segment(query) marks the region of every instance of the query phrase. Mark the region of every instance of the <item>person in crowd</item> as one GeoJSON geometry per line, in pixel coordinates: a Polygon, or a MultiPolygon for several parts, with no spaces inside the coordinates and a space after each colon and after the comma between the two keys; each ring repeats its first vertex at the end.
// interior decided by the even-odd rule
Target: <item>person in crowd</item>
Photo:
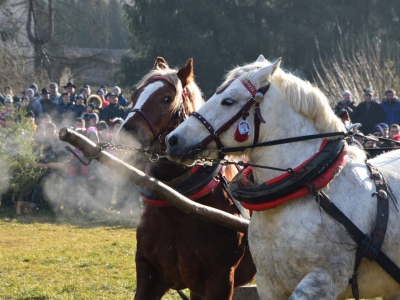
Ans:
{"type": "Polygon", "coordinates": [[[79,129],[84,133],[86,131],[85,120],[83,118],[79,117],[75,119],[74,129],[76,130],[79,129]]]}
{"type": "Polygon", "coordinates": [[[38,90],[38,88],[37,84],[33,83],[32,83],[29,88],[33,90],[34,94],[33,96],[36,100],[40,102],[41,98],[42,98],[38,90]]]}
{"type": "Polygon", "coordinates": [[[351,92],[347,90],[345,90],[344,92],[343,90],[342,97],[344,99],[337,103],[336,108],[335,106],[335,111],[342,109],[344,109],[347,111],[350,118],[352,121],[354,118],[354,114],[355,104],[351,99],[351,92]]]}
{"type": "MultiPolygon", "coordinates": [[[[384,134],[382,127],[379,125],[375,125],[372,130],[371,134],[376,137],[379,138],[383,138],[384,134]]],[[[383,147],[383,142],[376,142],[376,146],[379,147],[383,147]]]]}
{"type": "Polygon", "coordinates": [[[390,124],[400,124],[400,103],[399,99],[396,95],[396,91],[393,89],[389,89],[385,91],[385,98],[382,100],[381,105],[385,113],[386,119],[385,118],[385,123],[390,124]]]}
{"type": "Polygon", "coordinates": [[[6,96],[3,101],[4,101],[4,105],[1,107],[0,108],[0,126],[4,128],[5,127],[7,126],[7,121],[12,121],[14,118],[15,113],[13,105],[13,100],[10,94],[9,97],[6,96]]]}
{"type": "Polygon", "coordinates": [[[107,87],[104,85],[102,85],[98,88],[101,89],[102,89],[104,93],[105,96],[108,92],[107,87]]]}
{"type": "Polygon", "coordinates": [[[58,91],[58,87],[57,83],[50,83],[49,86],[49,99],[56,105],[60,104],[61,102],[61,95],[58,91]]]}
{"type": "Polygon", "coordinates": [[[105,108],[109,105],[109,103],[105,98],[105,94],[103,90],[103,89],[99,88],[101,89],[98,89],[96,93],[99,98],[101,99],[102,106],[103,110],[105,108]]]}
{"type": "Polygon", "coordinates": [[[90,85],[87,85],[87,84],[82,87],[84,88],[87,90],[87,94],[88,96],[91,95],[91,89],[90,85]]]}
{"type": "Polygon", "coordinates": [[[52,118],[50,117],[51,116],[45,113],[40,119],[39,124],[43,126],[45,126],[50,123],[52,123],[52,118]]]}
{"type": "Polygon", "coordinates": [[[384,138],[389,138],[389,128],[388,124],[382,122],[382,123],[377,124],[380,125],[382,128],[384,132],[384,138]]]}
{"type": "MultiPolygon", "coordinates": [[[[88,174],[88,178],[87,182],[90,195],[93,195],[92,201],[88,203],[90,205],[89,210],[95,209],[99,211],[108,211],[111,206],[111,202],[114,189],[114,181],[113,179],[115,175],[108,169],[96,160],[89,165],[88,174]]],[[[99,134],[96,127],[89,127],[87,130],[86,136],[92,141],[97,144],[100,142],[99,134]]],[[[105,151],[111,152],[106,149],[105,151]]]]}
{"type": "MultiPolygon", "coordinates": [[[[64,206],[69,205],[76,212],[80,207],[84,210],[85,206],[87,192],[85,188],[88,171],[88,166],[81,163],[75,155],[70,154],[68,161],[69,168],[68,173],[67,187],[69,187],[69,191],[67,195],[64,200],[64,206]]],[[[75,148],[74,151],[76,155],[80,158],[84,160],[84,155],[79,149],[75,148]]],[[[76,128],[77,132],[85,135],[85,132],[80,128],[76,128]]]]}
{"type": "Polygon", "coordinates": [[[29,100],[29,102],[26,108],[28,110],[32,110],[35,115],[36,118],[38,118],[42,116],[43,115],[43,111],[42,106],[38,100],[34,97],[35,92],[31,88],[27,89],[25,93],[29,100]]]}
{"type": "Polygon", "coordinates": [[[112,89],[112,94],[118,95],[118,104],[122,106],[123,107],[127,107],[129,104],[128,100],[126,99],[122,93],[120,88],[118,86],[114,86],[112,89]]]}
{"type": "Polygon", "coordinates": [[[124,118],[125,110],[124,112],[124,107],[120,106],[118,102],[118,95],[114,94],[111,94],[109,99],[110,105],[105,108],[104,109],[102,115],[99,117],[103,120],[110,126],[111,125],[111,120],[115,118],[124,118]]]}
{"type": "Polygon", "coordinates": [[[124,121],[122,118],[118,117],[114,118],[111,122],[111,123],[113,126],[113,135],[117,132],[122,125],[124,121]]]}
{"type": "Polygon", "coordinates": [[[51,118],[56,118],[58,113],[57,114],[57,109],[56,105],[50,98],[50,93],[47,89],[43,88],[41,92],[42,98],[40,102],[42,106],[42,109],[44,114],[48,114],[51,118]]]}
{"type": "Polygon", "coordinates": [[[102,110],[102,105],[103,103],[101,98],[97,95],[90,95],[87,100],[87,103],[90,104],[92,103],[94,106],[93,112],[97,113],[99,116],[102,110]]]}
{"type": "Polygon", "coordinates": [[[354,111],[354,118],[353,123],[361,123],[362,127],[360,128],[363,133],[367,134],[371,133],[373,128],[375,124],[378,124],[385,121],[385,113],[382,107],[378,102],[372,101],[374,92],[371,88],[366,88],[364,91],[364,101],[357,106],[354,111]]]}
{"type": "Polygon", "coordinates": [[[61,103],[57,105],[57,109],[58,113],[57,121],[64,126],[70,126],[71,120],[71,114],[72,106],[74,106],[74,103],[70,101],[70,96],[66,93],[62,93],[61,98],[62,102],[61,103]]]}
{"type": "Polygon", "coordinates": [[[389,139],[393,139],[393,136],[399,134],[400,132],[400,126],[397,124],[392,124],[389,129],[389,139]]]}
{"type": "Polygon", "coordinates": [[[75,85],[70,82],[68,82],[67,85],[64,86],[64,88],[68,94],[70,98],[70,101],[74,103],[76,99],[76,95],[77,96],[75,92],[76,88],[77,88],[76,85],[75,85]]]}
{"type": "Polygon", "coordinates": [[[93,127],[97,128],[97,126],[99,122],[99,115],[98,117],[97,113],[92,113],[89,117],[89,123],[88,127],[93,127]]]}
{"type": "Polygon", "coordinates": [[[58,211],[62,203],[64,194],[68,194],[64,192],[67,166],[66,163],[66,152],[61,150],[60,142],[53,131],[57,132],[56,127],[52,122],[46,125],[44,138],[42,138],[43,146],[42,154],[37,165],[42,168],[46,168],[46,172],[41,180],[40,188],[43,192],[43,199],[45,204],[52,204],[55,211],[58,211]]]}
{"type": "Polygon", "coordinates": [[[13,104],[14,106],[21,102],[21,100],[18,96],[14,95],[12,88],[10,86],[6,86],[5,88],[4,86],[4,95],[8,95],[12,96],[8,98],[11,98],[13,100],[13,104]]]}
{"type": "Polygon", "coordinates": [[[111,136],[109,131],[109,127],[107,123],[105,121],[101,121],[97,124],[97,128],[98,128],[100,142],[105,143],[111,142],[111,136]]]}
{"type": "Polygon", "coordinates": [[[72,105],[70,108],[71,113],[73,118],[75,119],[79,117],[86,112],[86,107],[84,103],[84,96],[80,94],[76,96],[75,105],[72,105]]]}
{"type": "Polygon", "coordinates": [[[82,88],[81,90],[80,88],[80,96],[81,94],[84,98],[84,102],[85,106],[88,104],[87,100],[89,93],[88,95],[88,90],[86,88],[82,88]]]}
{"type": "Polygon", "coordinates": [[[82,114],[81,118],[83,118],[86,124],[86,127],[90,126],[89,125],[89,119],[90,115],[94,112],[94,105],[93,103],[89,103],[86,108],[86,112],[82,114]]]}
{"type": "Polygon", "coordinates": [[[398,149],[400,148],[400,138],[400,134],[397,134],[393,136],[392,139],[393,140],[397,142],[399,142],[398,144],[396,143],[392,143],[392,147],[398,149]]]}

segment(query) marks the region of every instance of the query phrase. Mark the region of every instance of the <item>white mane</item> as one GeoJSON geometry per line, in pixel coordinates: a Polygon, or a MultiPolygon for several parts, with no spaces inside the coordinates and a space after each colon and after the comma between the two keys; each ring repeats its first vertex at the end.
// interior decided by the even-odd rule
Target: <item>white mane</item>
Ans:
{"type": "MultiPolygon", "coordinates": [[[[291,105],[293,109],[297,111],[302,115],[313,121],[318,132],[323,133],[338,131],[345,131],[345,127],[329,106],[327,98],[317,87],[313,86],[310,82],[302,80],[293,74],[287,73],[280,69],[278,69],[275,73],[270,83],[277,86],[285,92],[287,104],[291,105]]],[[[224,83],[222,85],[226,84],[238,76],[243,76],[244,79],[248,79],[255,73],[262,68],[272,64],[266,60],[264,61],[258,61],[234,68],[226,74],[224,83]]]]}

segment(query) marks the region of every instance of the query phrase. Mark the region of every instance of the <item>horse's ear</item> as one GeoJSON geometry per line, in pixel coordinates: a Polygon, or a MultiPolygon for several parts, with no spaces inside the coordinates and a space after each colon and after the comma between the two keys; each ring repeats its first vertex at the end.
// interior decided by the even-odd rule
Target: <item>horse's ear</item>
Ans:
{"type": "Polygon", "coordinates": [[[168,65],[166,61],[163,57],[158,56],[156,59],[156,60],[153,66],[153,70],[161,69],[165,69],[169,66],[168,65]]]}
{"type": "Polygon", "coordinates": [[[279,67],[281,62],[281,58],[278,58],[275,62],[268,66],[261,69],[255,73],[253,74],[251,78],[253,82],[257,82],[260,86],[262,86],[270,82],[271,79],[274,74],[279,67]]]}
{"type": "Polygon", "coordinates": [[[192,82],[194,77],[193,68],[193,59],[191,58],[186,62],[185,66],[179,69],[177,75],[181,82],[183,88],[185,87],[192,82]]]}
{"type": "Polygon", "coordinates": [[[260,54],[256,61],[257,62],[262,62],[266,60],[264,56],[261,54],[260,54]]]}

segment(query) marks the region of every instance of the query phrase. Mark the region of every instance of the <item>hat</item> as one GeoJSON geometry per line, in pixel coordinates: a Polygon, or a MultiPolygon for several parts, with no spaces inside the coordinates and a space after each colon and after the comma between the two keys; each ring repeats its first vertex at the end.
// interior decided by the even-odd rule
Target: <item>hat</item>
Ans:
{"type": "Polygon", "coordinates": [[[97,125],[97,127],[99,131],[104,130],[109,130],[109,128],[106,122],[104,121],[100,121],[97,125]]]}
{"type": "Polygon", "coordinates": [[[347,94],[350,95],[351,95],[351,92],[348,90],[344,90],[342,94],[343,96],[347,94]]]}
{"type": "Polygon", "coordinates": [[[95,109],[95,105],[92,103],[90,103],[86,106],[89,107],[89,106],[93,109],[95,109]]]}
{"type": "Polygon", "coordinates": [[[55,124],[51,122],[47,124],[46,124],[45,128],[46,130],[50,128],[57,130],[57,128],[55,124]]]}
{"type": "Polygon", "coordinates": [[[364,90],[364,94],[367,95],[372,95],[370,96],[374,95],[374,90],[371,88],[367,88],[364,90]]]}
{"type": "Polygon", "coordinates": [[[101,85],[100,88],[104,89],[108,89],[107,88],[105,85],[101,85]]]}
{"type": "Polygon", "coordinates": [[[116,86],[115,86],[111,89],[114,90],[112,91],[117,90],[119,95],[121,93],[121,91],[120,87],[116,86]]]}
{"type": "Polygon", "coordinates": [[[38,86],[34,83],[32,83],[29,88],[31,89],[35,89],[38,90],[38,86]]]}
{"type": "Polygon", "coordinates": [[[120,96],[116,94],[112,94],[111,92],[110,97],[118,97],[120,96]]]}
{"type": "Polygon", "coordinates": [[[381,126],[380,125],[376,125],[372,128],[374,129],[370,132],[373,134],[375,132],[379,132],[383,135],[381,136],[384,136],[384,132],[381,126]]]}
{"type": "Polygon", "coordinates": [[[383,128],[389,128],[388,124],[384,123],[380,123],[377,125],[379,125],[383,128]]]}
{"type": "Polygon", "coordinates": [[[98,131],[99,130],[95,127],[88,127],[86,131],[86,137],[89,137],[90,134],[94,134],[95,135],[97,139],[97,143],[99,142],[98,131]]]}
{"type": "Polygon", "coordinates": [[[24,116],[27,117],[31,117],[35,118],[35,115],[33,111],[31,110],[27,111],[27,114],[24,116]]]}
{"type": "Polygon", "coordinates": [[[43,88],[41,92],[42,96],[44,94],[50,94],[50,92],[45,88],[43,88]]]}
{"type": "Polygon", "coordinates": [[[96,93],[96,94],[101,93],[102,93],[103,96],[105,93],[103,89],[101,88],[99,88],[96,93]]]}
{"type": "Polygon", "coordinates": [[[30,93],[34,94],[34,90],[30,88],[29,88],[25,91],[25,95],[27,92],[32,92],[30,93]]]}
{"type": "Polygon", "coordinates": [[[84,96],[82,94],[78,94],[76,97],[76,101],[78,99],[84,99],[84,96]]]}
{"type": "Polygon", "coordinates": [[[49,86],[49,88],[58,88],[58,87],[57,83],[50,83],[49,86]]]}
{"type": "Polygon", "coordinates": [[[85,91],[87,95],[88,93],[88,92],[87,88],[81,88],[80,91],[81,94],[83,90],[84,91],[85,91]]]}
{"type": "Polygon", "coordinates": [[[110,119],[110,123],[114,125],[117,124],[121,124],[125,121],[121,118],[119,117],[117,117],[115,118],[111,120],[110,119]]]}
{"type": "Polygon", "coordinates": [[[83,88],[90,89],[90,86],[88,85],[84,85],[83,88]]]}
{"type": "Polygon", "coordinates": [[[64,89],[66,89],[68,87],[72,87],[76,89],[76,86],[70,82],[69,81],[65,87],[64,85],[64,89]]]}
{"type": "Polygon", "coordinates": [[[96,118],[96,121],[99,122],[99,115],[98,117],[97,113],[91,113],[89,116],[89,120],[92,118],[96,118]]]}

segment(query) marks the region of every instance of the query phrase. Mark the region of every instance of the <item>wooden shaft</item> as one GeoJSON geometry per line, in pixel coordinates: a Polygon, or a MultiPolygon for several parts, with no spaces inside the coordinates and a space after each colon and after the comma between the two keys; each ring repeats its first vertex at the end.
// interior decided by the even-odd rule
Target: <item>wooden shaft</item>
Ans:
{"type": "Polygon", "coordinates": [[[187,198],[168,186],[157,180],[147,175],[141,171],[129,165],[112,155],[100,149],[96,144],[88,139],[84,136],[68,128],[62,128],[59,133],[60,140],[67,142],[81,151],[86,158],[94,158],[109,168],[113,170],[117,169],[117,173],[127,180],[132,182],[138,185],[170,203],[177,208],[188,214],[206,221],[213,222],[236,231],[246,233],[249,225],[249,221],[235,216],[217,209],[197,203],[187,198]]]}

